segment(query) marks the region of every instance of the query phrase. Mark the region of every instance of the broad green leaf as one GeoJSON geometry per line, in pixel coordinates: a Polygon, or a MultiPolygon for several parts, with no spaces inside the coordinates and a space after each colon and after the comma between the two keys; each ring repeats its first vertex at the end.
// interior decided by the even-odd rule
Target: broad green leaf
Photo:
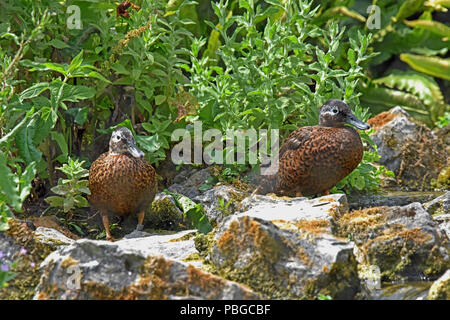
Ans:
{"type": "Polygon", "coordinates": [[[19,99],[21,102],[26,99],[31,99],[37,96],[38,96],[44,91],[49,89],[49,83],[47,82],[42,82],[34,85],[26,89],[19,95],[19,99]]]}
{"type": "Polygon", "coordinates": [[[89,207],[89,203],[88,203],[87,199],[80,195],[76,195],[74,198],[74,203],[75,203],[77,207],[89,207]]]}
{"type": "Polygon", "coordinates": [[[35,136],[37,128],[37,123],[40,119],[39,114],[35,114],[31,120],[24,126],[19,130],[15,136],[16,145],[18,149],[20,155],[26,162],[28,164],[34,161],[37,162],[41,161],[42,154],[36,147],[35,140],[35,136]]]}
{"type": "Polygon", "coordinates": [[[162,95],[159,95],[155,96],[155,103],[156,105],[160,105],[166,100],[166,96],[162,95]]]}
{"type": "Polygon", "coordinates": [[[121,64],[119,63],[114,63],[116,64],[112,64],[111,67],[115,72],[115,73],[119,74],[130,75],[130,71],[121,64]]]}
{"type": "Polygon", "coordinates": [[[428,20],[413,20],[411,21],[405,20],[404,23],[409,26],[415,28],[422,28],[428,30],[445,38],[446,38],[446,41],[450,41],[450,27],[449,27],[442,23],[436,21],[428,20]]]}
{"type": "Polygon", "coordinates": [[[59,184],[51,188],[51,191],[56,194],[59,195],[65,195],[69,193],[70,189],[70,188],[67,184],[63,184],[59,185],[59,184]]]}
{"type": "Polygon", "coordinates": [[[82,108],[71,108],[66,111],[66,113],[72,116],[74,120],[74,122],[82,126],[87,120],[89,109],[88,107],[84,107],[82,108]]]}
{"type": "Polygon", "coordinates": [[[19,195],[20,201],[23,202],[28,196],[29,195],[32,188],[32,184],[31,183],[34,178],[36,175],[37,171],[36,166],[36,162],[32,162],[27,166],[25,170],[20,177],[19,184],[19,190],[20,188],[19,195]]]}
{"type": "Polygon", "coordinates": [[[55,125],[57,120],[57,116],[50,107],[45,107],[40,110],[39,113],[35,115],[31,121],[30,125],[34,125],[36,130],[35,130],[33,139],[33,143],[37,146],[47,137],[55,125]]]}
{"type": "Polygon", "coordinates": [[[3,151],[0,151],[0,186],[1,192],[6,198],[7,203],[14,208],[17,212],[22,212],[21,205],[22,207],[22,202],[20,201],[20,197],[17,191],[17,187],[14,182],[14,176],[11,171],[7,164],[7,158],[3,151]]]}
{"type": "Polygon", "coordinates": [[[171,195],[174,199],[177,205],[182,211],[185,215],[192,223],[196,229],[205,234],[209,233],[213,229],[207,217],[201,204],[197,204],[187,197],[183,195],[175,193],[169,192],[168,190],[164,190],[164,193],[171,195]]]}
{"type": "Polygon", "coordinates": [[[151,136],[137,135],[136,137],[136,141],[139,147],[150,153],[157,151],[161,146],[161,144],[158,139],[158,135],[156,134],[151,136]]]}
{"type": "Polygon", "coordinates": [[[70,48],[70,46],[66,43],[58,39],[52,39],[52,40],[47,43],[47,44],[52,46],[58,49],[70,48]]]}
{"type": "Polygon", "coordinates": [[[450,58],[444,59],[436,57],[430,56],[431,57],[403,53],[405,54],[400,54],[400,59],[408,64],[411,68],[429,75],[447,80],[450,80],[450,58]]]}
{"type": "Polygon", "coordinates": [[[7,142],[10,138],[14,137],[20,130],[29,120],[30,115],[33,115],[34,111],[34,109],[31,109],[26,115],[14,128],[0,139],[0,145],[7,142]]]}
{"type": "Polygon", "coordinates": [[[383,84],[390,88],[396,88],[410,92],[419,97],[426,105],[430,106],[437,103],[440,104],[444,104],[444,97],[439,87],[432,77],[416,73],[397,71],[389,75],[388,76],[373,80],[373,84],[383,84]]]}
{"type": "Polygon", "coordinates": [[[71,74],[76,72],[77,70],[81,65],[83,61],[83,50],[81,50],[79,54],[73,58],[68,68],[68,73],[70,73],[71,74]]]}
{"type": "Polygon", "coordinates": [[[61,101],[79,102],[81,100],[92,98],[95,94],[96,90],[93,88],[81,85],[68,85],[66,84],[63,90],[63,94],[61,98],[61,101]]]}
{"type": "Polygon", "coordinates": [[[397,21],[401,21],[406,18],[407,18],[413,14],[420,10],[425,0],[405,0],[399,9],[397,13],[395,18],[397,21]]]}
{"type": "Polygon", "coordinates": [[[102,134],[110,135],[116,128],[121,127],[126,127],[131,130],[134,136],[136,136],[135,132],[129,119],[126,119],[120,123],[107,129],[97,129],[97,133],[98,132],[102,134]]]}
{"type": "Polygon", "coordinates": [[[50,196],[46,198],[45,197],[45,201],[50,204],[51,207],[62,207],[64,204],[64,199],[63,197],[55,196],[50,196]]]}
{"type": "Polygon", "coordinates": [[[57,142],[58,145],[63,155],[66,156],[68,155],[68,148],[67,143],[63,134],[59,132],[53,131],[52,130],[51,135],[52,139],[57,142]]]}
{"type": "Polygon", "coordinates": [[[111,84],[111,81],[105,78],[104,76],[99,73],[95,71],[90,71],[89,73],[84,76],[91,78],[95,78],[101,80],[110,84],[111,84]]]}
{"type": "Polygon", "coordinates": [[[74,198],[72,197],[68,197],[64,199],[63,204],[63,208],[64,212],[67,212],[71,210],[74,206],[74,198]]]}

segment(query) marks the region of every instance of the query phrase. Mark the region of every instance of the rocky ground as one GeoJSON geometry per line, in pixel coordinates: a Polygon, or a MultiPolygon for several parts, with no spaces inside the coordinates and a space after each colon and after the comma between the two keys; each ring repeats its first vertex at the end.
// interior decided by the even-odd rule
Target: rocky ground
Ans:
{"type": "Polygon", "coordinates": [[[218,184],[205,191],[200,187],[210,176],[210,170],[199,168],[184,168],[174,176],[168,190],[186,195],[202,205],[214,229],[206,235],[193,230],[170,195],[158,193],[146,218],[144,232],[133,231],[137,220],[134,216],[123,223],[122,229],[126,236],[115,242],[80,238],[51,219],[33,221],[32,225],[12,219],[9,231],[0,232],[0,250],[3,262],[17,262],[18,275],[0,293],[0,298],[35,299],[316,299],[327,296],[332,299],[450,299],[450,192],[448,188],[448,161],[445,137],[418,125],[401,109],[397,108],[378,116],[371,123],[377,128],[373,138],[382,157],[380,162],[396,173],[395,179],[386,179],[385,186],[403,186],[410,180],[409,189],[417,192],[395,191],[376,195],[356,196],[337,194],[312,199],[254,195],[234,186],[218,184]],[[427,154],[427,158],[413,158],[411,150],[419,145],[417,155],[427,154]],[[441,191],[422,192],[432,184],[441,191]],[[171,231],[155,233],[155,227],[171,231]]]}

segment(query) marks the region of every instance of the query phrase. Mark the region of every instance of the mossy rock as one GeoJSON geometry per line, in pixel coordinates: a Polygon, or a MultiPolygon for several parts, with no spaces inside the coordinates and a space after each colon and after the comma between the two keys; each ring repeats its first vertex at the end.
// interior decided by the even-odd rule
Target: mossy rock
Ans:
{"type": "Polygon", "coordinates": [[[26,224],[14,219],[8,220],[9,228],[3,235],[12,241],[12,245],[18,248],[22,248],[26,250],[25,255],[18,252],[13,257],[18,265],[11,271],[16,272],[16,277],[7,282],[7,287],[0,289],[0,300],[28,300],[34,297],[35,289],[39,282],[41,274],[39,268],[42,261],[53,251],[57,248],[57,244],[45,244],[40,241],[32,230],[28,228],[26,224]]]}

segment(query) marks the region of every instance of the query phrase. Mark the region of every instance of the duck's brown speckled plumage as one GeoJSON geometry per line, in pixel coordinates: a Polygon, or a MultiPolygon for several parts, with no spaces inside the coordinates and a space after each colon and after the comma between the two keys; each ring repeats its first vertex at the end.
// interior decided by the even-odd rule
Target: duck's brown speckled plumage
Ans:
{"type": "Polygon", "coordinates": [[[109,229],[109,221],[107,215],[109,213],[121,216],[126,216],[138,213],[138,228],[142,226],[145,210],[153,200],[157,190],[157,177],[154,169],[143,156],[144,154],[137,148],[133,137],[131,131],[122,127],[115,130],[111,137],[109,151],[100,155],[92,164],[89,173],[89,188],[91,192],[89,199],[91,205],[101,213],[107,235],[107,239],[113,239],[109,229]]]}
{"type": "Polygon", "coordinates": [[[146,209],[152,201],[156,193],[157,180],[154,168],[143,158],[136,158],[128,154],[123,154],[115,155],[108,152],[102,154],[92,165],[90,169],[89,182],[89,187],[91,191],[90,201],[99,210],[106,210],[117,215],[126,216],[136,213],[146,209]]]}
{"type": "Polygon", "coordinates": [[[328,194],[330,189],[355,169],[363,158],[363,146],[358,132],[349,126],[345,126],[343,122],[349,122],[358,126],[362,129],[367,129],[368,125],[355,118],[346,104],[338,100],[329,100],[321,109],[321,125],[302,127],[291,133],[281,147],[279,153],[279,171],[274,175],[264,176],[257,191],[262,194],[273,192],[280,195],[295,196],[305,196],[321,194],[328,194]],[[332,114],[333,106],[343,113],[340,120],[338,115],[332,114]]]}

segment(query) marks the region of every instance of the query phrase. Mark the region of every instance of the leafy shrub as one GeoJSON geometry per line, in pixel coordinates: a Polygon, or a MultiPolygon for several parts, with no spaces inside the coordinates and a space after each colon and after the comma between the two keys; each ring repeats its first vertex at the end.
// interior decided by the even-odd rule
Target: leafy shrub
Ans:
{"type": "MultiPolygon", "coordinates": [[[[345,99],[354,109],[355,114],[364,120],[368,119],[368,112],[359,106],[358,94],[355,89],[360,79],[364,78],[361,64],[375,55],[366,53],[371,38],[360,33],[353,38],[347,38],[344,28],[340,29],[336,23],[331,23],[327,30],[318,27],[311,22],[318,8],[312,9],[312,2],[302,1],[269,2],[265,9],[254,1],[241,0],[238,4],[243,11],[241,15],[229,15],[228,2],[211,3],[219,21],[217,25],[206,22],[219,34],[222,42],[217,51],[218,62],[211,63],[209,56],[200,56],[200,51],[207,41],[203,39],[195,39],[191,47],[191,66],[187,65],[182,66],[191,74],[191,93],[198,99],[199,109],[189,120],[201,120],[206,127],[219,129],[222,133],[229,129],[279,129],[283,138],[299,126],[317,124],[319,109],[324,102],[331,98],[345,99]],[[351,44],[347,52],[349,67],[345,69],[332,63],[339,52],[342,43],[347,41],[351,44]]],[[[364,157],[362,164],[355,172],[360,176],[359,180],[346,180],[345,185],[360,188],[363,184],[370,189],[375,187],[376,183],[370,183],[379,172],[368,163],[377,153],[364,157]]],[[[363,134],[363,140],[367,143],[368,136],[363,134]]],[[[235,152],[225,148],[224,152],[235,152]]]]}
{"type": "Polygon", "coordinates": [[[89,175],[89,170],[82,168],[84,161],[74,160],[69,158],[67,163],[57,169],[63,172],[67,177],[67,179],[60,178],[57,185],[50,190],[59,196],[50,196],[45,199],[52,207],[62,207],[64,212],[66,213],[72,210],[76,207],[88,207],[89,204],[83,194],[91,194],[88,186],[89,180],[83,179],[89,175]]]}
{"type": "MultiPolygon", "coordinates": [[[[450,6],[448,1],[425,1],[421,0],[401,1],[380,1],[374,2],[370,0],[356,1],[346,1],[348,7],[344,7],[342,1],[333,0],[320,3],[322,7],[315,19],[318,25],[329,24],[328,19],[333,16],[341,21],[341,25],[349,25],[348,34],[355,34],[359,31],[372,33],[369,49],[381,53],[365,66],[364,72],[369,78],[358,86],[358,90],[362,93],[361,102],[370,108],[373,113],[378,113],[398,105],[409,111],[412,116],[432,127],[440,116],[450,109],[448,102],[444,100],[443,95],[448,89],[448,83],[450,72],[450,65],[448,57],[450,29],[447,25],[436,20],[441,19],[438,13],[447,11],[450,6]],[[379,7],[380,21],[379,29],[368,29],[369,20],[364,17],[367,13],[367,9],[372,3],[379,7]]],[[[345,60],[345,50],[336,58],[342,64],[345,60]]]]}

